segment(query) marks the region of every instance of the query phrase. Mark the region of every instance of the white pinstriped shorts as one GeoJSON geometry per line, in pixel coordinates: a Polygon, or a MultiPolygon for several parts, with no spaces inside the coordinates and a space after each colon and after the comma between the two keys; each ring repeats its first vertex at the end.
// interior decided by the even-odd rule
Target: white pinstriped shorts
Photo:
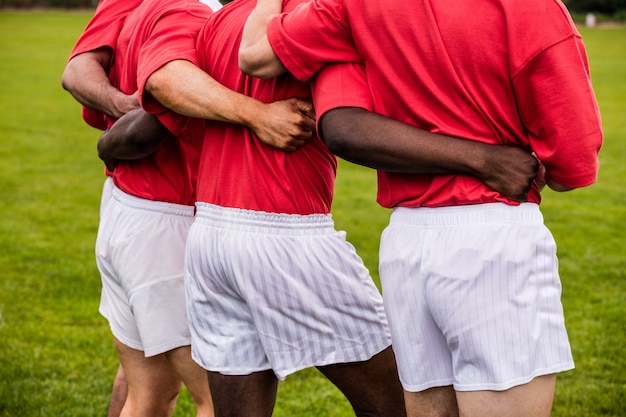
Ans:
{"type": "Polygon", "coordinates": [[[184,258],[186,237],[193,220],[194,207],[146,200],[127,194],[115,187],[109,177],[104,186],[101,207],[101,217],[96,244],[96,260],[103,284],[99,311],[108,321],[114,336],[124,344],[134,349],[143,351],[146,357],[157,355],[191,343],[186,313],[184,286],[184,258]]]}
{"type": "Polygon", "coordinates": [[[498,203],[471,206],[436,208],[396,208],[381,239],[380,270],[383,293],[402,384],[407,391],[421,391],[431,387],[453,385],[457,391],[504,390],[529,382],[535,377],[572,369],[574,365],[564,321],[556,247],[553,237],[545,226],[538,205],[526,203],[516,207],[498,203]]]}
{"type": "Polygon", "coordinates": [[[229,375],[245,375],[271,368],[281,381],[289,374],[308,367],[367,360],[390,345],[390,338],[381,296],[362,261],[353,248],[345,239],[345,233],[336,231],[330,215],[284,215],[218,207],[198,202],[196,217],[187,241],[186,274],[185,281],[194,360],[207,370],[229,375]]]}

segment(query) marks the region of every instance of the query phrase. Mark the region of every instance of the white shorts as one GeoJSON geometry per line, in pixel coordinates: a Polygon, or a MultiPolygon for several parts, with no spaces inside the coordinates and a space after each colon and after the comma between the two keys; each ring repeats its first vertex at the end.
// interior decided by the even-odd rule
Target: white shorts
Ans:
{"type": "Polygon", "coordinates": [[[270,369],[282,380],[289,374],[308,367],[367,360],[390,345],[390,337],[380,293],[359,256],[345,238],[345,233],[336,231],[330,215],[311,215],[307,216],[266,213],[218,207],[198,202],[196,218],[189,235],[187,247],[186,282],[193,357],[204,369],[229,375],[244,375],[270,369]]]}
{"type": "Polygon", "coordinates": [[[108,320],[114,336],[127,346],[144,352],[146,357],[157,355],[181,346],[190,346],[190,336],[186,314],[183,277],[184,273],[184,250],[186,238],[193,219],[194,207],[145,200],[129,195],[112,185],[112,181],[108,179],[104,186],[99,230],[96,245],[96,260],[102,279],[102,292],[99,312],[108,320]]]}
{"type": "Polygon", "coordinates": [[[528,203],[516,207],[497,203],[471,206],[436,208],[396,208],[392,214],[389,225],[383,232],[380,253],[380,273],[386,310],[389,319],[401,382],[407,391],[421,391],[431,387],[453,385],[457,391],[502,390],[530,382],[534,377],[572,369],[574,365],[564,322],[556,247],[553,237],[543,223],[543,217],[537,205],[528,203]]]}

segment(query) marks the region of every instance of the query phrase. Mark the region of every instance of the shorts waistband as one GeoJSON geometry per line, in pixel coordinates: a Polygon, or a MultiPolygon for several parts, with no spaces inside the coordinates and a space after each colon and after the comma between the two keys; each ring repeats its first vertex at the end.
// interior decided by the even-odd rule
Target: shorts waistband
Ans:
{"type": "Polygon", "coordinates": [[[159,201],[149,200],[131,195],[125,192],[113,184],[112,193],[112,197],[123,204],[125,206],[137,209],[161,213],[187,217],[193,217],[195,209],[193,206],[189,206],[159,201]]]}
{"type": "Polygon", "coordinates": [[[217,206],[207,203],[197,202],[196,207],[196,221],[208,224],[214,227],[231,230],[238,230],[252,232],[291,235],[316,235],[334,233],[334,222],[330,214],[319,214],[303,215],[295,214],[273,213],[217,206]]]}
{"type": "Polygon", "coordinates": [[[449,207],[428,208],[424,207],[415,208],[403,207],[394,208],[390,218],[390,224],[400,224],[420,226],[446,226],[488,223],[518,223],[518,222],[543,224],[543,216],[537,204],[533,203],[523,203],[518,206],[514,206],[502,203],[481,204],[449,207]]]}

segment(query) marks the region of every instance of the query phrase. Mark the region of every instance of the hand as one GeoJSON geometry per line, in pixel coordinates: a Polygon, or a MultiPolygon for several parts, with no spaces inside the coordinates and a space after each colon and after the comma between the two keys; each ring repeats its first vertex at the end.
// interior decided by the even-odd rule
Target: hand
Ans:
{"type": "Polygon", "coordinates": [[[255,121],[255,125],[251,127],[261,141],[274,148],[288,152],[292,152],[302,146],[312,137],[315,130],[315,113],[312,103],[308,101],[294,98],[291,98],[264,105],[264,113],[260,115],[255,121]]]}
{"type": "Polygon", "coordinates": [[[121,92],[115,96],[114,104],[116,112],[113,116],[116,118],[120,118],[125,114],[140,107],[138,96],[138,92],[128,95],[121,92]]]}
{"type": "Polygon", "coordinates": [[[488,161],[479,177],[487,186],[509,198],[522,202],[527,200],[527,194],[531,187],[532,182],[538,178],[538,174],[540,164],[537,158],[527,151],[520,148],[503,145],[501,146],[490,146],[488,149],[488,161]]]}
{"type": "Polygon", "coordinates": [[[124,96],[124,99],[120,105],[120,110],[121,110],[123,114],[125,114],[131,111],[140,107],[140,105],[138,95],[138,91],[133,94],[124,96]]]}

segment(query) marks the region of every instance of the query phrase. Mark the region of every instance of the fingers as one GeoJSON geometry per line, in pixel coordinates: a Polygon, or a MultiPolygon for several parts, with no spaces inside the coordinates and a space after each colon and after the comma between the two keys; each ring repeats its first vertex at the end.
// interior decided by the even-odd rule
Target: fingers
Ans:
{"type": "Polygon", "coordinates": [[[316,124],[315,120],[307,117],[304,120],[303,124],[303,128],[304,130],[312,135],[316,130],[316,124]]]}
{"type": "Polygon", "coordinates": [[[298,138],[293,138],[292,140],[285,144],[283,150],[288,152],[292,152],[298,149],[306,144],[312,135],[309,131],[309,136],[305,138],[304,137],[298,138]]]}
{"type": "Polygon", "coordinates": [[[309,139],[313,134],[316,130],[316,124],[315,113],[314,108],[311,102],[305,100],[297,99],[291,99],[294,106],[294,110],[297,112],[296,116],[296,124],[301,131],[300,133],[293,135],[296,136],[303,136],[309,139]]]}
{"type": "Polygon", "coordinates": [[[311,101],[299,99],[294,99],[294,103],[296,106],[299,112],[306,116],[307,118],[312,120],[314,124],[316,117],[316,116],[314,107],[311,101]]]}
{"type": "Polygon", "coordinates": [[[307,139],[311,138],[316,130],[316,122],[314,109],[312,103],[301,100],[297,101],[299,111],[303,116],[300,121],[300,126],[302,130],[301,134],[307,139]]]}
{"type": "Polygon", "coordinates": [[[254,130],[260,140],[273,148],[287,152],[293,152],[301,147],[314,136],[316,129],[316,125],[314,108],[311,102],[306,100],[294,98],[283,100],[268,104],[268,111],[271,116],[266,119],[254,130]]]}
{"type": "Polygon", "coordinates": [[[301,147],[305,145],[312,136],[312,132],[308,132],[297,130],[290,135],[288,134],[284,134],[280,136],[275,136],[271,141],[265,140],[264,141],[266,144],[278,150],[286,152],[291,152],[295,151],[301,147]]]}

